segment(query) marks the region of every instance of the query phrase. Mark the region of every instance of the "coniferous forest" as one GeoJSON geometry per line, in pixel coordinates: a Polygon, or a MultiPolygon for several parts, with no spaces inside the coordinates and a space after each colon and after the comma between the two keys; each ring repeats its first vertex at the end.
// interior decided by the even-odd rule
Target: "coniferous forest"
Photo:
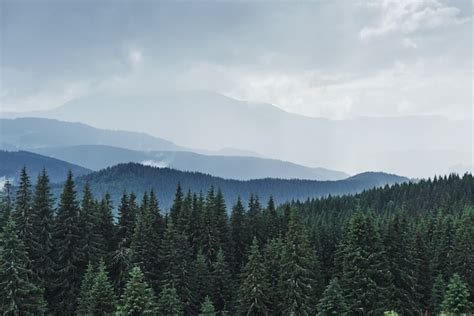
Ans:
{"type": "Polygon", "coordinates": [[[124,192],[119,205],[114,205],[109,195],[95,196],[87,184],[82,192],[77,192],[72,174],[68,175],[58,202],[53,200],[48,176],[45,170],[37,179],[31,179],[23,168],[18,187],[7,184],[1,197],[0,220],[0,311],[6,315],[382,315],[457,315],[473,313],[474,283],[474,180],[471,174],[440,177],[369,190],[359,194],[289,202],[281,205],[252,196],[248,201],[240,200],[229,210],[220,189],[212,187],[206,192],[190,192],[178,185],[171,209],[161,209],[153,189],[138,197],[132,192],[124,192]]]}

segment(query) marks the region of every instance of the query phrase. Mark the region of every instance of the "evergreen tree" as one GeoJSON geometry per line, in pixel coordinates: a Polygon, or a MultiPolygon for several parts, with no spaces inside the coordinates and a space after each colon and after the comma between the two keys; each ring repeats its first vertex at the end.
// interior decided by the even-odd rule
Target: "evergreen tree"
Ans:
{"type": "Polygon", "coordinates": [[[33,274],[29,267],[30,265],[23,242],[18,237],[14,221],[10,217],[4,226],[0,240],[0,310],[3,315],[44,315],[46,303],[43,298],[43,291],[32,282],[33,274]]]}
{"type": "Polygon", "coordinates": [[[171,286],[165,286],[162,290],[158,302],[158,313],[161,315],[183,315],[183,307],[175,288],[171,286]]]}
{"type": "Polygon", "coordinates": [[[300,220],[299,215],[294,211],[291,215],[287,234],[285,238],[281,262],[281,281],[282,301],[285,314],[293,314],[300,315],[311,314],[315,311],[313,309],[317,301],[316,300],[320,293],[318,276],[319,270],[318,261],[316,257],[314,249],[310,245],[307,232],[300,220]]]}
{"type": "Polygon", "coordinates": [[[135,227],[136,214],[134,213],[134,209],[131,204],[129,198],[125,192],[122,195],[120,204],[118,210],[118,225],[116,237],[118,243],[122,242],[124,247],[129,247],[133,236],[134,225],[135,227]]]}
{"type": "Polygon", "coordinates": [[[32,195],[31,182],[24,166],[20,173],[20,178],[18,188],[16,193],[15,208],[13,216],[18,233],[18,236],[23,242],[29,258],[34,257],[34,252],[37,248],[37,242],[35,239],[35,221],[36,223],[35,214],[32,208],[32,195]]]}
{"type": "Polygon", "coordinates": [[[270,196],[266,209],[264,209],[263,216],[265,224],[264,226],[265,228],[265,240],[269,240],[278,237],[280,229],[280,220],[276,211],[274,201],[272,196],[270,196]]]}
{"type": "Polygon", "coordinates": [[[227,214],[225,201],[221,190],[219,188],[214,200],[212,216],[213,220],[213,224],[216,236],[217,244],[217,250],[216,255],[219,250],[223,250],[225,255],[229,255],[231,247],[230,240],[230,234],[227,214]]]}
{"type": "Polygon", "coordinates": [[[102,240],[101,251],[103,258],[107,258],[110,255],[114,248],[115,235],[115,231],[113,215],[112,211],[113,207],[110,194],[106,193],[98,205],[96,219],[97,217],[97,232],[99,233],[102,240]]]}
{"type": "Polygon", "coordinates": [[[7,180],[4,185],[3,188],[0,193],[1,193],[0,200],[0,228],[1,230],[6,223],[12,212],[13,206],[13,201],[11,183],[7,180]]]}
{"type": "Polygon", "coordinates": [[[466,208],[463,212],[459,220],[456,225],[453,254],[453,261],[454,269],[461,277],[465,281],[470,293],[470,301],[474,301],[474,224],[474,208],[466,208]]]}
{"type": "Polygon", "coordinates": [[[194,269],[195,281],[194,279],[195,285],[194,291],[195,297],[195,305],[199,306],[206,296],[209,296],[211,293],[212,286],[212,281],[211,276],[207,262],[207,260],[199,249],[196,259],[194,269]]]}
{"type": "Polygon", "coordinates": [[[253,197],[253,194],[250,198],[248,210],[247,215],[246,228],[247,226],[247,235],[250,241],[255,237],[256,237],[258,241],[260,246],[264,244],[264,237],[262,232],[264,231],[262,223],[262,212],[261,207],[258,196],[253,197]]]}
{"type": "Polygon", "coordinates": [[[363,214],[359,211],[350,218],[346,232],[343,241],[342,250],[342,280],[346,301],[350,308],[350,312],[356,314],[381,313],[388,302],[383,300],[388,297],[387,290],[388,278],[391,276],[386,265],[383,250],[381,246],[380,235],[371,216],[363,214]]]}
{"type": "Polygon", "coordinates": [[[114,292],[113,287],[108,277],[106,270],[105,265],[103,261],[101,261],[96,274],[94,280],[91,290],[91,309],[93,315],[110,315],[115,311],[116,307],[117,299],[114,292]]]}
{"type": "Polygon", "coordinates": [[[221,248],[218,252],[216,260],[212,267],[212,288],[213,292],[212,299],[215,304],[216,310],[222,312],[227,311],[227,312],[232,310],[232,300],[233,286],[230,271],[226,262],[224,253],[221,248]]]}
{"type": "Polygon", "coordinates": [[[51,286],[53,280],[55,263],[54,264],[53,237],[53,219],[54,221],[53,201],[49,185],[49,177],[44,169],[38,178],[33,200],[34,224],[34,238],[36,242],[36,247],[32,253],[31,259],[33,271],[38,280],[41,287],[45,289],[45,298],[50,302],[51,286]]]}
{"type": "Polygon", "coordinates": [[[342,289],[337,278],[333,278],[328,285],[325,290],[322,297],[317,306],[318,315],[324,316],[331,315],[339,315],[343,316],[348,314],[349,309],[346,303],[344,298],[342,289]]]}
{"type": "Polygon", "coordinates": [[[172,207],[170,208],[169,215],[171,219],[171,220],[175,226],[178,225],[178,219],[180,216],[181,211],[183,202],[183,194],[182,189],[180,183],[178,183],[172,207]]]}
{"type": "Polygon", "coordinates": [[[215,188],[211,187],[208,192],[201,219],[201,228],[200,241],[199,245],[207,259],[209,263],[212,263],[215,259],[220,243],[217,232],[216,233],[217,229],[215,225],[214,213],[215,207],[215,196],[214,189],[215,188]]]}
{"type": "Polygon", "coordinates": [[[74,182],[72,173],[69,171],[68,176],[61,195],[56,218],[54,230],[54,242],[56,257],[56,262],[54,298],[54,306],[58,314],[69,315],[74,313],[76,305],[76,299],[79,293],[80,285],[84,268],[84,262],[82,250],[82,246],[79,216],[79,205],[77,200],[74,182]]]}
{"type": "Polygon", "coordinates": [[[103,245],[105,242],[100,233],[98,227],[98,220],[96,212],[96,207],[89,184],[87,182],[84,187],[79,218],[80,231],[81,237],[83,258],[85,262],[90,262],[97,263],[100,257],[104,255],[103,250],[103,245]]]}
{"type": "Polygon", "coordinates": [[[446,289],[446,285],[442,275],[440,273],[436,278],[434,282],[431,294],[430,305],[430,311],[433,315],[437,315],[441,312],[443,300],[446,289]]]}
{"type": "Polygon", "coordinates": [[[160,232],[162,225],[162,219],[157,206],[149,202],[148,194],[146,192],[144,195],[140,213],[137,220],[131,247],[132,262],[140,267],[148,280],[150,281],[156,292],[159,288],[160,284],[160,272],[162,268],[159,260],[161,239],[160,232]]]}
{"type": "Polygon", "coordinates": [[[269,298],[269,294],[270,290],[263,258],[260,252],[257,239],[254,237],[247,262],[243,268],[241,279],[241,283],[239,291],[239,313],[247,315],[267,315],[270,313],[269,298]]]}
{"type": "Polygon", "coordinates": [[[269,241],[266,246],[264,254],[265,264],[266,269],[268,273],[269,279],[270,289],[274,289],[269,292],[269,299],[271,310],[271,314],[280,315],[283,307],[282,304],[282,292],[280,291],[281,287],[280,283],[282,279],[281,274],[282,253],[283,253],[284,244],[281,238],[276,238],[269,241]]]}
{"type": "Polygon", "coordinates": [[[92,312],[93,301],[92,292],[92,287],[93,287],[96,274],[93,266],[91,262],[89,262],[82,280],[81,285],[80,291],[78,299],[77,314],[80,315],[90,315],[92,312]]]}
{"type": "Polygon", "coordinates": [[[201,304],[199,316],[214,316],[216,315],[215,308],[209,296],[206,296],[202,304],[201,304]]]}
{"type": "Polygon", "coordinates": [[[469,296],[470,296],[468,288],[464,282],[460,278],[459,274],[455,273],[451,278],[446,290],[443,302],[443,311],[452,314],[456,315],[468,313],[472,312],[472,304],[469,300],[469,296]]]}
{"type": "Polygon", "coordinates": [[[420,307],[423,312],[429,310],[431,293],[432,281],[431,262],[428,250],[427,242],[427,238],[425,233],[427,229],[423,223],[416,227],[415,237],[413,242],[414,244],[414,250],[415,266],[414,268],[417,281],[416,282],[416,290],[418,294],[418,298],[420,307]]]}
{"type": "Polygon", "coordinates": [[[231,258],[233,262],[232,267],[234,274],[239,273],[242,263],[246,256],[247,242],[248,238],[245,234],[245,210],[239,197],[234,207],[233,206],[230,222],[230,230],[232,246],[232,253],[231,258]]]}
{"type": "Polygon", "coordinates": [[[155,315],[157,312],[157,301],[153,290],[146,282],[143,274],[139,267],[133,267],[130,272],[130,276],[125,288],[124,292],[121,298],[118,310],[119,314],[138,316],[141,315],[155,315]]]}

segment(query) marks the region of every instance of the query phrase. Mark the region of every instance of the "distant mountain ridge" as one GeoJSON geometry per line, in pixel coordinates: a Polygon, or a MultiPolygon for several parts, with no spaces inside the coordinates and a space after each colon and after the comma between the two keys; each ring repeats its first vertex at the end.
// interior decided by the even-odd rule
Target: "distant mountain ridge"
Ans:
{"type": "MultiPolygon", "coordinates": [[[[258,195],[261,200],[265,201],[272,195],[276,203],[281,203],[295,199],[302,200],[332,195],[353,194],[374,187],[387,185],[409,181],[408,178],[381,173],[371,173],[366,175],[361,179],[357,177],[335,181],[292,180],[276,179],[263,179],[244,181],[224,179],[197,172],[185,172],[167,168],[158,168],[134,163],[122,164],[83,176],[76,179],[78,192],[81,192],[85,183],[89,183],[95,195],[100,197],[107,192],[111,194],[116,206],[123,191],[134,192],[140,196],[145,191],[153,189],[159,198],[161,208],[166,211],[172,203],[176,187],[179,183],[185,191],[190,190],[194,192],[206,192],[211,186],[221,189],[229,206],[236,202],[238,197],[247,200],[251,194],[258,195]]],[[[55,193],[59,195],[61,186],[56,186],[55,193]]]]}
{"type": "Polygon", "coordinates": [[[319,166],[356,173],[365,170],[379,170],[416,177],[426,177],[444,172],[454,165],[472,163],[471,145],[472,145],[472,120],[451,120],[438,116],[365,117],[343,120],[333,120],[307,117],[287,112],[269,104],[256,104],[237,100],[211,92],[195,91],[157,93],[153,95],[115,95],[97,94],[73,100],[56,109],[34,113],[38,116],[82,122],[103,128],[135,130],[162,137],[185,147],[213,150],[230,147],[257,152],[266,157],[279,159],[313,167],[319,166]]]}
{"type": "Polygon", "coordinates": [[[24,167],[26,167],[28,173],[32,178],[32,182],[35,182],[37,175],[45,168],[48,174],[51,182],[62,182],[66,177],[69,170],[79,177],[92,172],[92,170],[73,164],[53,158],[25,151],[19,151],[13,152],[0,150],[0,178],[7,179],[16,184],[19,178],[20,170],[24,167]]]}
{"type": "Polygon", "coordinates": [[[226,178],[241,179],[252,179],[268,177],[277,178],[294,178],[328,180],[336,180],[350,176],[342,172],[321,168],[311,168],[279,160],[256,157],[246,157],[244,152],[234,149],[222,149],[219,155],[206,151],[188,149],[177,145],[169,141],[141,133],[99,129],[80,123],[75,123],[39,118],[19,118],[17,119],[0,119],[0,149],[15,150],[26,150],[49,156],[83,166],[87,168],[97,170],[120,163],[135,162],[161,166],[167,166],[181,170],[190,171],[199,171],[226,178]],[[229,156],[232,152],[235,156],[229,156]]]}
{"type": "Polygon", "coordinates": [[[256,158],[258,157],[204,155],[183,151],[155,151],[143,152],[102,145],[79,145],[81,146],[57,147],[33,149],[33,151],[73,163],[79,164],[93,170],[98,170],[121,163],[136,162],[152,166],[167,167],[179,170],[201,172],[228,179],[245,180],[265,178],[324,180],[340,180],[350,176],[342,172],[320,168],[310,168],[288,162],[272,159],[256,158]]]}

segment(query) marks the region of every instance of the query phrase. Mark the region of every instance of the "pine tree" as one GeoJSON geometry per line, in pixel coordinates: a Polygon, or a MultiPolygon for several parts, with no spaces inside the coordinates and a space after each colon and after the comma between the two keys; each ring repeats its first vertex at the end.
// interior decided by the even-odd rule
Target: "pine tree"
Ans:
{"type": "Polygon", "coordinates": [[[463,212],[459,220],[456,225],[453,254],[453,261],[454,269],[466,283],[471,294],[470,301],[474,301],[474,243],[472,242],[474,239],[474,208],[466,208],[463,212]]]}
{"type": "Polygon", "coordinates": [[[133,267],[130,272],[130,276],[125,288],[124,292],[121,298],[118,310],[119,314],[138,316],[139,315],[155,315],[157,312],[157,301],[153,289],[148,285],[142,272],[139,267],[133,267]]]}
{"type": "Polygon", "coordinates": [[[183,315],[183,307],[175,288],[171,286],[165,286],[162,290],[158,302],[158,313],[161,315],[183,315]]]}
{"type": "Polygon", "coordinates": [[[298,214],[294,211],[291,215],[287,234],[285,238],[281,262],[281,278],[280,289],[282,294],[283,312],[286,314],[312,314],[317,298],[320,294],[318,273],[319,273],[318,261],[314,251],[309,242],[307,231],[301,222],[298,214]]]}
{"type": "Polygon", "coordinates": [[[325,290],[322,297],[317,306],[318,315],[324,316],[331,315],[339,315],[343,316],[348,314],[349,309],[345,301],[343,294],[342,289],[337,278],[333,278],[328,285],[325,290]]]}
{"type": "Polygon", "coordinates": [[[263,258],[260,252],[257,239],[254,237],[247,262],[243,268],[241,279],[241,283],[239,291],[239,302],[238,307],[239,313],[247,315],[267,315],[270,313],[269,298],[270,289],[263,258]]]}
{"type": "Polygon", "coordinates": [[[342,282],[345,293],[346,302],[349,306],[352,313],[380,313],[384,311],[384,307],[389,303],[383,300],[388,297],[387,292],[388,279],[390,275],[385,259],[378,230],[371,216],[365,215],[359,211],[350,218],[346,232],[342,241],[342,282]]]}
{"type": "Polygon", "coordinates": [[[195,305],[199,306],[206,296],[208,296],[211,294],[212,286],[211,288],[212,282],[211,275],[209,269],[207,261],[201,250],[199,250],[196,257],[194,268],[194,274],[195,276],[194,281],[195,289],[194,287],[195,301],[195,305]]]}
{"type": "Polygon", "coordinates": [[[253,194],[250,198],[248,210],[247,215],[247,235],[250,241],[255,237],[256,237],[258,241],[260,246],[264,244],[264,237],[262,232],[264,231],[262,223],[262,213],[261,206],[257,195],[254,198],[253,194]]]}
{"type": "Polygon", "coordinates": [[[414,258],[416,259],[415,263],[416,285],[416,290],[418,294],[419,303],[422,311],[424,312],[429,310],[432,282],[431,259],[429,255],[427,243],[427,237],[425,233],[428,230],[424,224],[425,223],[421,223],[416,229],[414,240],[414,258]]]}
{"type": "Polygon", "coordinates": [[[194,304],[196,300],[194,296],[195,279],[192,271],[194,263],[191,256],[191,251],[186,236],[182,233],[177,231],[171,221],[169,221],[164,235],[160,254],[161,262],[163,263],[162,278],[161,282],[163,287],[172,287],[176,290],[182,304],[187,314],[195,313],[197,308],[194,304]]]}
{"type": "Polygon", "coordinates": [[[80,285],[84,268],[84,262],[82,250],[82,246],[79,216],[79,205],[77,200],[74,182],[72,173],[69,171],[68,176],[61,195],[54,228],[54,242],[56,257],[56,262],[54,298],[55,299],[54,306],[58,314],[73,314],[75,310],[76,300],[79,293],[80,285]]]}
{"type": "Polygon", "coordinates": [[[90,261],[87,267],[83,278],[81,284],[80,293],[78,298],[77,315],[90,315],[92,312],[92,304],[93,300],[92,293],[92,287],[93,287],[96,274],[93,266],[90,261]]]}
{"type": "Polygon", "coordinates": [[[13,218],[15,222],[18,233],[18,236],[23,242],[29,258],[34,257],[34,252],[37,248],[37,242],[35,239],[35,214],[32,209],[32,195],[31,182],[25,167],[23,167],[20,173],[20,180],[16,194],[15,207],[13,218]]]}
{"type": "Polygon", "coordinates": [[[430,305],[430,314],[437,315],[441,312],[443,300],[446,289],[446,285],[442,275],[440,273],[436,278],[434,282],[431,294],[430,305]]]}
{"type": "Polygon", "coordinates": [[[1,192],[0,201],[0,229],[4,229],[3,228],[6,223],[12,212],[13,206],[13,201],[11,183],[7,180],[5,183],[1,192]]]}
{"type": "Polygon", "coordinates": [[[472,312],[472,304],[469,300],[469,296],[470,296],[468,288],[464,282],[460,278],[459,274],[455,273],[451,278],[446,290],[443,302],[443,311],[452,314],[457,315],[472,312]]]}
{"type": "Polygon", "coordinates": [[[214,261],[218,250],[220,241],[219,240],[215,223],[214,215],[215,213],[215,196],[214,189],[215,188],[211,187],[208,192],[201,219],[201,231],[199,245],[207,259],[209,263],[214,261]]]}
{"type": "Polygon", "coordinates": [[[34,238],[36,242],[36,247],[32,253],[31,259],[33,272],[40,283],[41,287],[45,289],[45,298],[50,302],[51,286],[53,280],[55,263],[54,264],[53,227],[54,216],[52,195],[50,192],[49,177],[44,169],[38,177],[33,200],[34,224],[34,238]]]}
{"type": "Polygon", "coordinates": [[[264,209],[263,214],[263,218],[265,223],[264,228],[265,226],[265,240],[269,240],[278,237],[280,229],[280,220],[276,211],[274,201],[272,196],[270,196],[266,209],[264,209]]]}
{"type": "Polygon", "coordinates": [[[267,244],[264,252],[265,266],[268,273],[270,285],[270,289],[274,289],[269,292],[269,299],[271,310],[271,314],[280,315],[282,308],[282,301],[283,301],[280,289],[281,287],[280,283],[282,279],[281,274],[282,253],[283,253],[284,244],[281,238],[276,238],[270,240],[267,244]]]}
{"type": "Polygon", "coordinates": [[[136,218],[136,214],[134,213],[134,209],[131,204],[129,198],[125,192],[122,195],[120,205],[118,209],[118,225],[116,237],[118,243],[122,242],[124,247],[129,247],[133,236],[133,232],[135,224],[136,218]]]}
{"type": "Polygon", "coordinates": [[[212,217],[214,221],[213,224],[216,236],[217,244],[217,252],[221,249],[223,250],[225,255],[228,256],[230,252],[231,247],[230,240],[230,234],[227,214],[225,201],[221,190],[219,188],[215,197],[213,205],[213,212],[212,217]]]}
{"type": "Polygon", "coordinates": [[[109,315],[114,312],[116,307],[117,299],[114,292],[113,287],[108,277],[105,266],[104,261],[100,261],[98,268],[91,290],[91,309],[93,315],[109,315]]]}
{"type": "Polygon", "coordinates": [[[150,203],[147,192],[144,195],[140,213],[137,220],[131,247],[132,262],[140,267],[148,280],[150,281],[155,291],[159,290],[160,283],[161,265],[159,261],[161,240],[160,231],[162,228],[162,219],[157,206],[150,203]]]}
{"type": "Polygon", "coordinates": [[[232,246],[232,253],[231,258],[233,262],[232,269],[234,274],[238,274],[241,268],[242,263],[246,256],[246,251],[248,238],[245,234],[245,210],[239,197],[234,207],[233,206],[230,222],[230,230],[232,246]]]}
{"type": "Polygon", "coordinates": [[[100,234],[98,227],[98,221],[96,211],[96,206],[88,183],[86,183],[83,191],[83,195],[79,217],[79,221],[83,256],[85,262],[90,262],[97,263],[100,257],[104,255],[103,250],[102,251],[104,242],[105,242],[100,234]]]}
{"type": "Polygon", "coordinates": [[[115,235],[115,231],[113,215],[112,211],[113,207],[110,194],[106,193],[100,202],[96,211],[97,213],[96,217],[97,219],[97,230],[102,240],[101,251],[103,258],[108,258],[114,248],[115,235]]]}
{"type": "Polygon", "coordinates": [[[214,316],[216,315],[215,308],[209,296],[206,296],[202,304],[201,304],[199,316],[214,316]]]}
{"type": "Polygon", "coordinates": [[[18,238],[15,223],[10,216],[3,229],[0,241],[0,310],[3,315],[43,315],[45,312],[46,304],[43,298],[43,291],[32,282],[33,274],[29,267],[29,260],[22,240],[18,238]]]}
{"type": "Polygon", "coordinates": [[[181,211],[183,202],[183,194],[182,189],[180,183],[178,183],[172,207],[170,208],[169,215],[171,219],[171,220],[175,226],[178,225],[178,219],[180,216],[181,211]]]}
{"type": "Polygon", "coordinates": [[[227,311],[232,311],[232,300],[233,286],[230,271],[226,262],[224,252],[220,249],[219,249],[216,260],[213,264],[212,269],[212,288],[213,292],[212,299],[215,304],[216,310],[222,312],[227,311]]]}

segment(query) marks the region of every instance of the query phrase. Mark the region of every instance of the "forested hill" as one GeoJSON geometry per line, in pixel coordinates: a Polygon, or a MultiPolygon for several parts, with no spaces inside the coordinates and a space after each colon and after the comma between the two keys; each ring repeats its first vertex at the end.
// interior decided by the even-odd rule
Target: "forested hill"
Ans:
{"type": "MultiPolygon", "coordinates": [[[[185,172],[167,168],[159,168],[132,163],[118,165],[77,178],[78,189],[79,193],[87,181],[90,185],[92,190],[96,196],[101,196],[109,191],[116,206],[123,192],[134,192],[139,196],[144,192],[152,189],[156,192],[162,209],[168,210],[172,203],[176,187],[179,183],[185,191],[190,190],[194,192],[205,192],[212,186],[221,189],[229,207],[240,197],[247,200],[252,194],[258,195],[260,199],[265,201],[272,195],[276,203],[281,203],[293,200],[304,200],[308,198],[357,193],[370,188],[408,181],[408,179],[403,177],[381,173],[367,173],[360,177],[356,176],[343,180],[331,181],[294,180],[272,179],[262,179],[246,181],[230,180],[195,172],[185,172]]],[[[54,192],[59,193],[59,185],[54,192]]]]}

